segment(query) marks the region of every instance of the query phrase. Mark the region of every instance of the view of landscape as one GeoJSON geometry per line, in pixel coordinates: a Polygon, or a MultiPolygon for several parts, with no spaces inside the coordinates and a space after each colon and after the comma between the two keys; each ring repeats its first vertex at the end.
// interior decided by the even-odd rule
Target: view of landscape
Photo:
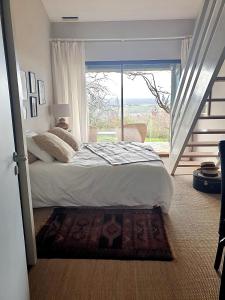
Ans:
{"type": "MultiPolygon", "coordinates": [[[[170,101],[171,81],[171,70],[155,71],[129,71],[123,73],[123,123],[125,127],[128,124],[146,124],[147,130],[144,141],[162,143],[168,147],[169,135],[169,115],[164,106],[161,108],[155,96],[151,92],[143,75],[148,78],[153,77],[157,87],[157,95],[161,93],[161,97],[168,106],[170,101]]],[[[90,141],[121,141],[121,72],[86,72],[86,79],[87,93],[89,104],[89,114],[90,136],[90,141]]],[[[126,140],[126,135],[123,139],[126,140]]]]}

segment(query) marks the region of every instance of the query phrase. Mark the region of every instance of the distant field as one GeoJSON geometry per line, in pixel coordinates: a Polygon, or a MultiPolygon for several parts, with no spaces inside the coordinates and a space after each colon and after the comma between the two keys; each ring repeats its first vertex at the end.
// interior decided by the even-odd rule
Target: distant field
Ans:
{"type": "Polygon", "coordinates": [[[140,105],[125,105],[124,108],[125,113],[133,114],[134,112],[134,114],[141,113],[145,113],[145,115],[148,111],[149,113],[157,106],[154,104],[144,104],[140,105]]]}

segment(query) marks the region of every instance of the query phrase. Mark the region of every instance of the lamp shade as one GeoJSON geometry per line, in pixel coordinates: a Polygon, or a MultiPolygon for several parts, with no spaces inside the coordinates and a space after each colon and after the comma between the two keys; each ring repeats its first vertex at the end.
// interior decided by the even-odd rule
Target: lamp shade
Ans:
{"type": "Polygon", "coordinates": [[[68,104],[57,104],[53,105],[53,113],[56,118],[65,117],[70,117],[71,115],[70,109],[70,105],[68,104]]]}

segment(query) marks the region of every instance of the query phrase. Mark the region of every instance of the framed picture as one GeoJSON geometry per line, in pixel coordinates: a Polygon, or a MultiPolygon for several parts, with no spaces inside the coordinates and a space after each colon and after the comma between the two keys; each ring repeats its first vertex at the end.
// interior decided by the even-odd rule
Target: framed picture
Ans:
{"type": "Polygon", "coordinates": [[[27,83],[27,79],[26,72],[21,70],[20,75],[21,73],[21,77],[22,93],[22,99],[23,101],[27,101],[28,99],[28,92],[27,83]]]}
{"type": "Polygon", "coordinates": [[[31,117],[36,117],[38,116],[37,107],[37,97],[31,96],[30,97],[30,105],[31,117]]]}
{"type": "Polygon", "coordinates": [[[44,81],[40,80],[37,80],[38,94],[39,103],[40,105],[45,104],[46,104],[45,93],[45,88],[44,81]]]}
{"type": "Polygon", "coordinates": [[[29,86],[29,91],[31,94],[35,94],[36,92],[36,78],[35,73],[31,72],[28,72],[29,86]]]}

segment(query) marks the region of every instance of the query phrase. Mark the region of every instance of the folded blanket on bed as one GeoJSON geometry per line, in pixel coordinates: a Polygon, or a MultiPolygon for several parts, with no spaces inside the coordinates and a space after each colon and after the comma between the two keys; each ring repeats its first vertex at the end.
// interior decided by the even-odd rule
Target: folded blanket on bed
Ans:
{"type": "Polygon", "coordinates": [[[156,161],[161,161],[160,157],[154,152],[151,146],[146,146],[135,143],[122,142],[116,143],[105,142],[103,143],[96,143],[83,145],[88,149],[105,160],[112,165],[119,165],[135,163],[141,162],[156,161]]]}

